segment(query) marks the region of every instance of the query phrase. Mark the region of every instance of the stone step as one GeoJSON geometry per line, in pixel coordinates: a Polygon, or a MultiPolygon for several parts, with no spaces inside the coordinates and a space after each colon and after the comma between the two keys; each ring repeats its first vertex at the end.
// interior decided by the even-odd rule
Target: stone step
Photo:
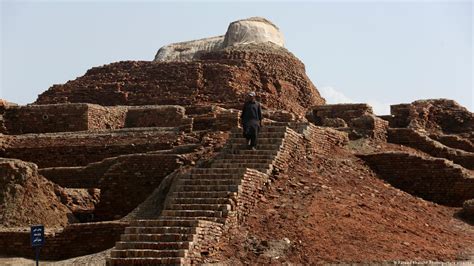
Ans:
{"type": "Polygon", "coordinates": [[[170,200],[170,204],[228,204],[230,203],[230,199],[228,198],[171,198],[170,200]]]}
{"type": "Polygon", "coordinates": [[[235,164],[242,163],[259,163],[270,164],[273,162],[273,158],[271,159],[263,159],[247,158],[243,158],[225,159],[219,159],[221,158],[213,160],[212,165],[213,165],[216,163],[228,163],[226,164],[233,163],[237,163],[235,164]]]}
{"type": "Polygon", "coordinates": [[[175,191],[178,192],[184,192],[189,191],[198,192],[205,191],[216,192],[223,191],[234,192],[238,192],[240,186],[236,185],[178,185],[175,191]]]}
{"type": "Polygon", "coordinates": [[[250,155],[270,155],[275,156],[277,155],[279,150],[266,150],[262,149],[252,150],[244,149],[246,150],[231,150],[230,149],[229,154],[250,155]]]}
{"type": "Polygon", "coordinates": [[[140,242],[164,242],[185,241],[192,241],[195,235],[191,234],[174,234],[170,233],[168,234],[122,234],[121,237],[121,241],[127,242],[131,242],[135,241],[140,242]]]}
{"type": "Polygon", "coordinates": [[[275,157],[275,155],[267,155],[249,154],[232,154],[224,153],[226,154],[222,154],[218,159],[223,159],[236,160],[245,159],[249,160],[253,159],[258,160],[273,160],[275,157]]]}
{"type": "Polygon", "coordinates": [[[126,228],[124,233],[127,234],[166,234],[170,233],[187,234],[191,234],[196,232],[196,227],[179,227],[175,226],[177,227],[128,227],[126,228]]]}
{"type": "Polygon", "coordinates": [[[202,210],[221,211],[228,211],[232,210],[230,204],[196,204],[192,203],[194,204],[171,204],[165,208],[167,209],[165,210],[202,210]]]}
{"type": "Polygon", "coordinates": [[[170,219],[181,219],[179,220],[185,219],[197,221],[195,220],[201,220],[210,221],[218,223],[225,223],[225,222],[227,218],[225,217],[210,217],[206,216],[188,217],[184,217],[166,216],[162,216],[163,218],[170,219]]]}
{"type": "Polygon", "coordinates": [[[176,250],[169,250],[137,249],[128,249],[124,250],[111,250],[110,256],[113,258],[127,258],[136,257],[140,258],[144,257],[151,258],[155,258],[178,257],[185,257],[187,254],[187,250],[182,249],[176,250]]]}
{"type": "Polygon", "coordinates": [[[214,167],[210,168],[195,168],[191,170],[191,174],[235,174],[244,173],[246,169],[244,168],[236,168],[232,169],[226,168],[219,168],[214,167]]]}
{"type": "Polygon", "coordinates": [[[129,249],[144,249],[165,250],[189,249],[190,245],[190,241],[186,241],[164,242],[128,242],[118,241],[120,242],[116,242],[116,249],[120,250],[129,249]]]}
{"type": "Polygon", "coordinates": [[[283,126],[292,127],[308,125],[310,123],[306,122],[280,122],[276,121],[271,123],[272,126],[283,126]]]}
{"type": "Polygon", "coordinates": [[[119,265],[183,265],[188,263],[188,260],[184,258],[176,257],[168,257],[166,258],[112,258],[108,259],[108,265],[112,266],[119,265]]]}
{"type": "MultiPolygon", "coordinates": [[[[273,126],[269,125],[271,126],[264,126],[260,129],[259,133],[276,132],[286,132],[287,128],[286,126],[273,126]]],[[[230,131],[233,133],[240,133],[242,136],[242,128],[234,128],[230,131]]]]}
{"type": "MultiPolygon", "coordinates": [[[[284,138],[286,133],[287,132],[259,132],[258,134],[258,138],[260,139],[271,138],[284,138]]],[[[242,131],[238,131],[240,132],[231,132],[231,134],[229,136],[230,139],[239,138],[245,139],[243,135],[242,131]]]]}
{"type": "Polygon", "coordinates": [[[242,173],[228,173],[208,174],[196,174],[196,173],[180,178],[180,180],[186,180],[205,179],[211,180],[214,179],[228,179],[226,180],[233,179],[242,179],[243,175],[243,171],[242,173]]]}
{"type": "MultiPolygon", "coordinates": [[[[283,140],[283,138],[263,138],[259,136],[258,137],[258,144],[281,144],[283,140]]],[[[227,143],[232,144],[246,144],[248,143],[247,139],[243,138],[232,138],[228,140],[227,143]]]]}
{"type": "MultiPolygon", "coordinates": [[[[220,218],[225,217],[225,216],[227,212],[222,211],[206,210],[169,210],[165,209],[167,210],[163,210],[161,215],[165,216],[174,217],[204,217],[220,218]]],[[[187,239],[182,239],[185,240],[187,239]]]]}
{"type": "MultiPolygon", "coordinates": [[[[262,144],[258,143],[256,148],[258,149],[256,150],[270,150],[275,151],[279,150],[282,145],[283,144],[262,144]]],[[[250,150],[246,144],[238,144],[230,143],[225,146],[226,149],[239,150],[250,150]]]]}
{"type": "Polygon", "coordinates": [[[163,219],[158,219],[154,220],[133,220],[130,222],[130,226],[133,227],[176,227],[174,226],[181,227],[194,227],[198,225],[198,221],[192,220],[187,220],[169,219],[171,220],[163,219]]]}
{"type": "Polygon", "coordinates": [[[176,199],[177,198],[227,198],[231,195],[235,193],[227,191],[217,191],[219,192],[211,191],[183,191],[181,192],[173,192],[171,196],[172,197],[176,199]]]}
{"type": "Polygon", "coordinates": [[[269,169],[271,165],[272,164],[266,163],[237,163],[233,164],[225,163],[216,163],[212,165],[221,168],[228,168],[243,167],[247,168],[260,170],[260,171],[269,169]]]}
{"type": "Polygon", "coordinates": [[[209,186],[218,185],[240,185],[241,181],[241,179],[234,178],[232,179],[214,178],[216,179],[180,179],[179,182],[180,185],[192,186],[201,185],[209,186]]]}

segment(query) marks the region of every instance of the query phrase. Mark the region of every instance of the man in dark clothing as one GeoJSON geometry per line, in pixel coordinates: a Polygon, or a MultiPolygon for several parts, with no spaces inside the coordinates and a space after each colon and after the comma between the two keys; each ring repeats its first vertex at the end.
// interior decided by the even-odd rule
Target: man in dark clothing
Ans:
{"type": "Polygon", "coordinates": [[[243,130],[243,134],[247,141],[247,143],[252,150],[256,150],[257,140],[257,136],[261,126],[262,117],[262,113],[260,105],[256,100],[256,96],[255,92],[251,92],[247,95],[249,96],[243,107],[241,115],[241,119],[243,130]]]}

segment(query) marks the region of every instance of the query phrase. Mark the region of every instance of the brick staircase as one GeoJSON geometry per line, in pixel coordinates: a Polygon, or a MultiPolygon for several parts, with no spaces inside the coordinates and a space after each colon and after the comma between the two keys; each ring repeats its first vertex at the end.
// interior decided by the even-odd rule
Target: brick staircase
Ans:
{"type": "Polygon", "coordinates": [[[271,174],[285,169],[291,150],[296,148],[302,136],[283,124],[271,124],[264,127],[259,135],[258,151],[248,150],[240,129],[234,128],[223,152],[214,157],[209,168],[193,168],[190,173],[179,176],[172,186],[165,202],[165,207],[160,216],[155,220],[137,220],[131,222],[131,226],[126,229],[107,260],[108,265],[132,265],[183,264],[198,263],[202,261],[202,255],[210,253],[224,231],[242,221],[249,212],[259,197],[259,192],[270,179],[271,174]]]}

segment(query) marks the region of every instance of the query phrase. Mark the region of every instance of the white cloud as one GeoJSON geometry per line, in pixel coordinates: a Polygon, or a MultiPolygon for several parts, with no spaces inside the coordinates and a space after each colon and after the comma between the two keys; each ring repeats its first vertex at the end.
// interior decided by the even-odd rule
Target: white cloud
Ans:
{"type": "Polygon", "coordinates": [[[390,106],[391,104],[386,102],[382,102],[374,99],[371,99],[367,100],[367,102],[371,107],[372,105],[373,110],[376,115],[389,115],[390,113],[390,106]]]}
{"type": "Polygon", "coordinates": [[[378,115],[386,115],[390,114],[390,103],[384,102],[374,99],[367,99],[360,101],[356,101],[350,98],[340,91],[330,86],[325,86],[318,89],[321,94],[326,100],[328,104],[347,103],[366,103],[372,106],[374,113],[378,115]]]}
{"type": "Polygon", "coordinates": [[[328,104],[345,103],[350,103],[354,102],[353,100],[348,97],[343,93],[329,86],[324,87],[318,89],[321,94],[326,100],[328,104]]]}

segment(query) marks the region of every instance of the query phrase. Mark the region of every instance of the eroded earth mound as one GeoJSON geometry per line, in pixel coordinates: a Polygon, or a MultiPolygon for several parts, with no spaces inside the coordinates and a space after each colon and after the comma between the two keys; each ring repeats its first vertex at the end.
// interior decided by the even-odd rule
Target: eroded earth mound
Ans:
{"type": "Polygon", "coordinates": [[[38,174],[38,169],[35,164],[14,159],[8,159],[0,158],[0,196],[0,225],[7,227],[16,227],[27,226],[35,224],[43,224],[50,228],[66,226],[70,219],[74,219],[71,212],[68,207],[64,205],[58,195],[62,189],[59,186],[46,179],[38,174]]]}

